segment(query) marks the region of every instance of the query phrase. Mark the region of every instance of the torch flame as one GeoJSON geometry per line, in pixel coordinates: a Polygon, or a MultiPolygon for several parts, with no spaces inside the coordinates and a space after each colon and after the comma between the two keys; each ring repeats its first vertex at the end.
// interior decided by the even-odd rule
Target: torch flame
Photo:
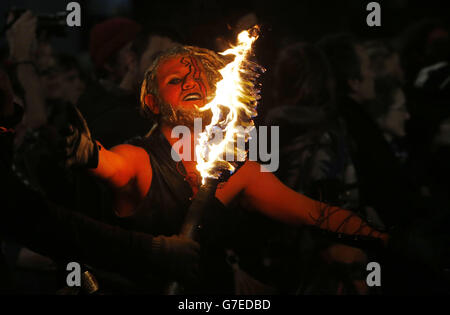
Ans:
{"type": "MultiPolygon", "coordinates": [[[[242,31],[238,36],[238,44],[220,54],[225,56],[230,55],[235,56],[233,61],[229,63],[219,71],[223,79],[217,83],[215,96],[213,100],[200,109],[201,111],[212,110],[212,119],[210,124],[205,127],[205,131],[199,134],[198,141],[195,148],[197,161],[197,169],[200,173],[202,177],[202,183],[204,184],[206,178],[218,178],[223,170],[235,171],[235,167],[223,157],[231,155],[235,157],[239,160],[245,159],[247,152],[235,145],[238,138],[243,136],[237,127],[241,127],[245,128],[253,125],[252,117],[256,116],[256,104],[259,97],[253,88],[254,84],[249,76],[255,78],[255,71],[246,67],[251,63],[247,60],[253,44],[258,37],[259,28],[256,26],[248,30],[242,31]],[[216,131],[222,132],[223,138],[219,143],[211,143],[216,131]]],[[[248,136],[244,136],[244,141],[248,140],[248,136]]]]}

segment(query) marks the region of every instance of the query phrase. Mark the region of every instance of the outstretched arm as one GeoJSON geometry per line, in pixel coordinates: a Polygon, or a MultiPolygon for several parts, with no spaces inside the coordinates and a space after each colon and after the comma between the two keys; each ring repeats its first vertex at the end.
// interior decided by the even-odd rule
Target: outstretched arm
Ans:
{"type": "MultiPolygon", "coordinates": [[[[135,146],[124,144],[116,146],[108,150],[102,146],[99,142],[97,142],[98,152],[98,164],[96,168],[89,169],[89,172],[96,177],[105,181],[115,189],[120,189],[124,187],[137,179],[139,175],[141,166],[150,163],[148,156],[144,150],[135,146]]],[[[150,174],[145,174],[151,177],[151,166],[149,169],[150,174]]]]}
{"type": "Polygon", "coordinates": [[[80,111],[74,106],[68,104],[65,115],[65,121],[68,122],[55,127],[59,130],[60,140],[59,148],[63,150],[62,155],[62,159],[66,167],[75,167],[88,169],[90,173],[110,186],[117,192],[121,193],[126,189],[133,185],[137,185],[139,190],[145,190],[144,193],[148,190],[151,179],[151,168],[149,158],[147,152],[143,149],[136,146],[125,144],[118,145],[108,150],[92,137],[88,125],[80,111]]]}
{"type": "Polygon", "coordinates": [[[147,234],[125,230],[93,219],[50,203],[39,193],[23,185],[13,174],[7,165],[0,160],[0,176],[7,184],[0,195],[0,237],[6,236],[37,252],[57,259],[82,262],[112,271],[138,277],[157,275],[163,272],[176,279],[194,278],[198,271],[199,246],[195,241],[176,236],[154,236],[147,234]],[[130,261],[134,263],[130,269],[130,261]]]}
{"type": "Polygon", "coordinates": [[[305,224],[310,225],[314,225],[322,229],[340,233],[355,235],[370,236],[382,239],[386,242],[388,235],[374,229],[353,212],[337,207],[330,206],[321,202],[313,200],[303,195],[298,193],[281,183],[272,173],[260,171],[260,164],[253,162],[247,162],[245,166],[245,173],[246,183],[243,189],[243,193],[244,199],[250,207],[259,211],[268,216],[288,224],[297,225],[305,224]]]}
{"type": "Polygon", "coordinates": [[[112,148],[110,151],[100,146],[98,154],[99,158],[97,168],[89,170],[93,175],[102,180],[111,187],[115,193],[115,210],[117,215],[122,216],[129,216],[147,193],[150,188],[152,177],[152,170],[148,155],[144,149],[131,145],[123,144],[112,148]]]}

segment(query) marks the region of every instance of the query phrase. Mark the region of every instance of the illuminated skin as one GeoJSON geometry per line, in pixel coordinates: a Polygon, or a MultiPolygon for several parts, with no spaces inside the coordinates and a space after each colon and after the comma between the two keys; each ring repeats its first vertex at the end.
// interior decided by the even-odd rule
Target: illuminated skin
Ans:
{"type": "Polygon", "coordinates": [[[199,65],[198,61],[192,57],[182,57],[171,58],[163,62],[158,69],[158,73],[157,77],[159,92],[161,97],[166,103],[171,104],[174,108],[195,109],[194,105],[201,107],[206,104],[206,97],[209,93],[210,89],[204,72],[199,65]]]}
{"type": "MultiPolygon", "coordinates": [[[[267,216],[292,225],[316,225],[324,229],[348,234],[369,235],[387,240],[387,235],[379,232],[364,224],[362,220],[349,211],[335,207],[330,207],[296,192],[283,184],[270,172],[262,172],[259,164],[248,160],[224,185],[220,185],[216,192],[216,196],[225,206],[237,198],[248,209],[259,211],[267,216]]],[[[124,144],[108,150],[102,148],[99,153],[99,166],[90,172],[107,181],[115,191],[115,207],[117,215],[123,217],[130,216],[151,189],[152,175],[152,168],[147,152],[140,147],[124,144]]],[[[210,90],[202,66],[192,57],[175,56],[164,61],[158,69],[157,74],[158,87],[162,100],[171,104],[174,109],[193,109],[195,104],[200,107],[206,104],[206,98],[210,90]],[[189,95],[197,97],[190,99],[189,95]]],[[[171,145],[181,139],[171,137],[171,127],[163,124],[160,129],[171,145]]],[[[148,95],[145,99],[146,104],[155,114],[159,113],[159,108],[155,102],[156,98],[152,95],[148,95]]],[[[182,160],[183,164],[188,173],[196,174],[200,178],[195,166],[196,162],[182,160]]],[[[190,184],[194,194],[198,191],[199,181],[191,180],[190,184]]],[[[192,145],[194,139],[190,139],[192,145]]]]}

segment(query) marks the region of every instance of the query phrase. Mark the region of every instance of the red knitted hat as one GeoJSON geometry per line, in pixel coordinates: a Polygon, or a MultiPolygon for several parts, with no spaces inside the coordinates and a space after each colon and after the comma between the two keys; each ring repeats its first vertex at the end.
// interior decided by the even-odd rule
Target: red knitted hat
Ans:
{"type": "Polygon", "coordinates": [[[117,52],[128,43],[136,38],[137,35],[141,29],[141,25],[130,19],[118,17],[107,20],[94,26],[90,33],[90,42],[89,47],[90,55],[94,63],[97,68],[102,68],[105,63],[113,54],[117,52]]]}

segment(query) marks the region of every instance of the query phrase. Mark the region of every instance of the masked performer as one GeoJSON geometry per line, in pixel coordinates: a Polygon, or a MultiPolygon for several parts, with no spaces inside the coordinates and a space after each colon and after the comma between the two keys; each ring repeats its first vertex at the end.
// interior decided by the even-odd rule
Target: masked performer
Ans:
{"type": "MultiPolygon", "coordinates": [[[[178,234],[187,210],[201,183],[194,159],[183,159],[177,163],[171,158],[171,146],[178,141],[183,141],[183,147],[193,146],[194,139],[175,138],[171,136],[172,128],[177,125],[183,125],[193,129],[193,119],[199,117],[208,120],[208,113],[197,110],[213,99],[215,84],[222,78],[217,71],[226,65],[224,58],[209,50],[188,46],[176,48],[160,56],[147,71],[142,85],[141,100],[142,111],[157,121],[157,127],[148,135],[129,144],[122,144],[108,150],[91,138],[88,128],[81,117],[79,127],[71,126],[65,135],[65,161],[68,166],[81,166],[88,167],[93,175],[105,181],[115,193],[115,213],[128,228],[157,235],[171,236],[178,234]]],[[[218,234],[226,220],[219,219],[232,213],[227,208],[237,204],[276,220],[292,225],[314,225],[322,229],[339,233],[372,237],[387,241],[388,236],[375,230],[352,212],[336,207],[332,207],[304,196],[285,186],[271,173],[261,171],[261,167],[257,162],[247,161],[223,184],[219,186],[215,194],[215,207],[218,211],[207,211],[206,216],[216,220],[216,224],[204,224],[204,230],[210,230],[214,227],[214,233],[218,234]]],[[[204,243],[216,244],[217,239],[209,238],[202,242],[202,252],[204,243]]],[[[164,241],[160,245],[164,247],[164,241]]]]}

